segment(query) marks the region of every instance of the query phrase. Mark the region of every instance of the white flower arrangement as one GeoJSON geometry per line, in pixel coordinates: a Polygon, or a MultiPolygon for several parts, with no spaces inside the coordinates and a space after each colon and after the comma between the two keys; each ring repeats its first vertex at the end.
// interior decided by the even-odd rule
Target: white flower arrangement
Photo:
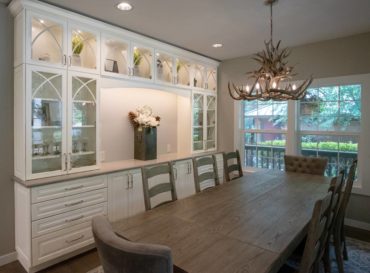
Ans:
{"type": "Polygon", "coordinates": [[[160,118],[159,116],[155,116],[153,115],[151,107],[150,107],[146,105],[142,107],[135,110],[137,111],[133,112],[129,112],[129,118],[134,127],[140,127],[138,128],[145,127],[156,127],[160,125],[160,118]]]}

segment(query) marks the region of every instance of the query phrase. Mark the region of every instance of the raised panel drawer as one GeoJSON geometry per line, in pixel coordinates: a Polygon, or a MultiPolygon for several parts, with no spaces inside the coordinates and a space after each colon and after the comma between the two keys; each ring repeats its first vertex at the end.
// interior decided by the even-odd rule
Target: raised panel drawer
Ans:
{"type": "Polygon", "coordinates": [[[32,188],[31,194],[32,198],[32,203],[44,202],[45,201],[52,200],[56,198],[60,198],[93,190],[99,189],[107,187],[107,175],[102,175],[100,176],[90,177],[86,178],[56,183],[51,184],[32,188]]]}
{"type": "Polygon", "coordinates": [[[63,229],[71,227],[71,226],[85,222],[91,222],[92,217],[99,215],[107,215],[107,203],[103,203],[83,208],[79,209],[69,212],[46,218],[42,219],[32,222],[32,236],[33,238],[63,229]]]}
{"type": "Polygon", "coordinates": [[[32,219],[33,221],[52,216],[85,207],[105,202],[107,201],[107,188],[95,190],[66,197],[35,204],[32,205],[32,219]]]}
{"type": "Polygon", "coordinates": [[[56,258],[74,251],[86,246],[91,245],[94,241],[90,222],[86,222],[81,224],[73,226],[73,227],[55,232],[36,238],[32,240],[32,262],[33,266],[37,265],[56,258]]]}

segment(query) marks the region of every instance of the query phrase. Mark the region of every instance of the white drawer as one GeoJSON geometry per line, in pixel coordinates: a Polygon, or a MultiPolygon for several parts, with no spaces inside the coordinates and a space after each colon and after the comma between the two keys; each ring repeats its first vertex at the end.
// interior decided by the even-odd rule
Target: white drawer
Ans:
{"type": "Polygon", "coordinates": [[[107,203],[103,203],[95,205],[75,210],[69,212],[46,218],[42,219],[32,222],[32,238],[33,238],[63,229],[85,222],[91,222],[92,217],[99,215],[107,215],[107,203]]]}
{"type": "Polygon", "coordinates": [[[32,262],[33,266],[37,265],[56,258],[74,251],[86,246],[91,245],[94,241],[90,222],[86,222],[81,224],[73,226],[73,227],[55,232],[36,238],[32,240],[32,262]]]}
{"type": "Polygon", "coordinates": [[[52,200],[40,203],[32,204],[32,220],[33,221],[48,217],[63,213],[81,208],[105,202],[107,201],[107,188],[95,190],[66,197],[52,200]]]}
{"type": "Polygon", "coordinates": [[[89,191],[108,187],[107,186],[107,175],[100,175],[102,176],[97,176],[80,179],[63,182],[56,183],[32,188],[31,194],[32,198],[32,203],[36,203],[51,200],[76,194],[89,191]]]}

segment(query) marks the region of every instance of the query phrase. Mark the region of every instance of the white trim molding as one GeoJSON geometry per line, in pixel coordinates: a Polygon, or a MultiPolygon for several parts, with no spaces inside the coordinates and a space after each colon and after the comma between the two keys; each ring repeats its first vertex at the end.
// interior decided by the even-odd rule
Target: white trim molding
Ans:
{"type": "Polygon", "coordinates": [[[2,266],[15,261],[17,260],[17,254],[16,252],[13,252],[0,256],[0,266],[2,266]]]}
{"type": "Polygon", "coordinates": [[[348,218],[345,218],[345,225],[356,228],[368,231],[370,231],[370,223],[360,221],[348,218]]]}

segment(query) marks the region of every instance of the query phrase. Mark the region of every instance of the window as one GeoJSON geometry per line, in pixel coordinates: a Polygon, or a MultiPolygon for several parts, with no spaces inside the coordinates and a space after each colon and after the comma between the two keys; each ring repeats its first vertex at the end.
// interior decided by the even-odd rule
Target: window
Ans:
{"type": "Polygon", "coordinates": [[[286,138],[287,122],[288,117],[287,112],[287,102],[261,101],[246,101],[243,103],[244,149],[244,162],[246,166],[273,169],[284,169],[284,159],[286,138]]]}
{"type": "Polygon", "coordinates": [[[326,175],[331,176],[335,176],[340,169],[348,167],[357,156],[359,138],[361,115],[361,84],[354,84],[352,85],[335,85],[309,89],[305,98],[299,104],[299,111],[300,147],[302,155],[309,156],[319,156],[328,158],[328,165],[326,171],[326,175]]]}

